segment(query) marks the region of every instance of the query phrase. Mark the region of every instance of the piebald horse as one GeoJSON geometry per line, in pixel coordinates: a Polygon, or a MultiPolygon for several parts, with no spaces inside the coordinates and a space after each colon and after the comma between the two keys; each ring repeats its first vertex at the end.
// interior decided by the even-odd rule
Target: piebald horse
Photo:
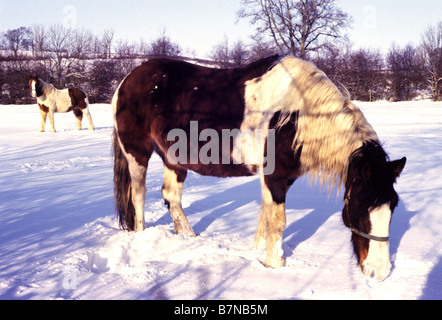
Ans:
{"type": "Polygon", "coordinates": [[[38,76],[30,76],[29,81],[30,90],[33,97],[37,98],[37,102],[40,109],[41,121],[40,132],[44,132],[46,123],[47,116],[49,115],[49,121],[52,132],[56,132],[54,121],[54,113],[63,113],[73,111],[74,114],[77,120],[77,129],[82,131],[82,123],[83,115],[85,115],[89,122],[89,130],[95,130],[89,110],[89,102],[85,93],[80,89],[76,88],[72,88],[60,90],[56,89],[53,85],[49,84],[38,78],[38,76]]]}
{"type": "Polygon", "coordinates": [[[238,69],[214,69],[167,59],[151,59],[133,70],[121,83],[115,93],[112,102],[115,122],[114,139],[114,181],[115,203],[121,227],[130,231],[142,231],[144,227],[145,182],[148,163],[153,152],[157,152],[164,162],[164,180],[162,195],[173,219],[175,232],[184,235],[195,235],[182,209],[181,200],[182,189],[188,170],[207,176],[226,177],[260,175],[262,191],[262,204],[255,242],[256,247],[263,241],[266,249],[265,265],[274,268],[285,266],[282,247],[283,233],[286,226],[285,200],[287,192],[297,178],[307,173],[331,188],[345,186],[344,207],[342,211],[343,222],[351,231],[351,238],[355,254],[364,273],[378,280],[388,277],[391,267],[388,242],[390,221],[399,198],[393,186],[405,166],[406,158],[390,161],[375,132],[362,113],[325,75],[312,64],[291,56],[272,56],[238,69]],[[247,143],[245,132],[254,133],[259,131],[265,142],[247,143]],[[244,161],[246,156],[253,160],[244,161]]]}

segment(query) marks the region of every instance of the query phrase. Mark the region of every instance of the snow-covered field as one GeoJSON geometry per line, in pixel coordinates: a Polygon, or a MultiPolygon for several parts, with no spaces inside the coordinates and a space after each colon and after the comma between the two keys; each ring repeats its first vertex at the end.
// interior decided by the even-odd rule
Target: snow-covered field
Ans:
{"type": "Polygon", "coordinates": [[[375,103],[358,103],[378,133],[392,159],[407,156],[408,162],[396,188],[402,200],[392,219],[390,244],[393,271],[384,282],[370,282],[364,278],[353,257],[349,231],[341,223],[342,200],[316,186],[310,186],[306,179],[298,180],[289,192],[287,207],[288,215],[283,247],[288,267],[275,270],[265,268],[261,263],[263,251],[251,250],[260,206],[260,181],[256,177],[223,179],[203,177],[190,173],[185,185],[183,206],[198,237],[194,238],[173,235],[172,221],[161,199],[162,165],[158,156],[151,160],[147,181],[146,230],[136,234],[119,230],[113,207],[113,178],[111,149],[112,115],[110,105],[91,105],[91,111],[97,131],[75,131],[75,117],[71,114],[57,114],[55,118],[57,133],[37,133],[40,117],[37,106],[0,106],[0,299],[416,299],[442,299],[442,103],[421,102],[395,103],[379,102],[375,103]]]}

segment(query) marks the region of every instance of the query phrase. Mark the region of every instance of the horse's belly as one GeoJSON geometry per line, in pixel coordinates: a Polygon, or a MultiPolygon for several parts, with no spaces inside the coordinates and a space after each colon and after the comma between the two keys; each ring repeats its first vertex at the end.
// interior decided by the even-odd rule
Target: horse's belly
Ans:
{"type": "Polygon", "coordinates": [[[195,172],[201,175],[206,176],[220,177],[221,178],[232,177],[251,176],[257,174],[259,168],[256,166],[249,167],[249,166],[242,164],[235,165],[235,164],[224,164],[216,165],[210,164],[208,165],[186,165],[187,169],[195,172]]]}

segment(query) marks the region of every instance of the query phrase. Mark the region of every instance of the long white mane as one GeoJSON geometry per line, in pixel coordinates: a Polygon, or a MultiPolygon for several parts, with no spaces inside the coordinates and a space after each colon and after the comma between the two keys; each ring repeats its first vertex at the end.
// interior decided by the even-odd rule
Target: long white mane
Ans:
{"type": "Polygon", "coordinates": [[[293,147],[295,151],[302,149],[300,162],[302,173],[308,173],[315,181],[319,178],[320,182],[330,187],[339,186],[346,181],[350,155],[357,149],[361,147],[364,141],[371,140],[378,141],[378,136],[366,119],[360,109],[351,102],[348,96],[343,94],[322,71],[310,63],[288,55],[279,62],[270,72],[274,81],[279,81],[279,89],[274,92],[273,97],[277,102],[281,115],[278,125],[284,125],[293,113],[298,113],[297,132],[293,142],[293,147]]]}

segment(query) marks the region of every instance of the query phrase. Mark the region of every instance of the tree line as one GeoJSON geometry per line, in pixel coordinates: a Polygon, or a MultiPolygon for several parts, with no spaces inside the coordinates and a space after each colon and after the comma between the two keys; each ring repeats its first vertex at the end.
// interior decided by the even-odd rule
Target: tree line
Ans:
{"type": "Polygon", "coordinates": [[[29,75],[36,75],[59,88],[63,88],[71,86],[79,86],[87,92],[92,103],[109,102],[120,81],[134,68],[143,61],[153,56],[170,57],[179,57],[181,53],[181,47],[170,39],[164,30],[154,41],[147,43],[142,40],[137,44],[115,39],[113,30],[105,30],[101,36],[97,36],[85,29],[70,29],[58,23],[47,27],[39,25],[8,30],[0,34],[0,87],[1,91],[0,104],[11,104],[32,103],[33,99],[29,95],[28,81],[29,75]]]}
{"type": "Polygon", "coordinates": [[[241,0],[242,8],[238,13],[238,18],[248,20],[255,28],[256,32],[255,37],[261,37],[265,35],[271,42],[271,46],[279,52],[289,53],[314,62],[335,82],[348,88],[353,99],[372,101],[377,99],[408,100],[422,95],[431,97],[435,101],[439,101],[442,81],[442,21],[435,26],[428,26],[421,36],[420,43],[416,45],[411,44],[401,47],[393,43],[390,48],[388,53],[384,54],[376,50],[360,49],[354,50],[345,34],[346,29],[350,27],[353,22],[352,18],[338,7],[335,0],[241,0]]]}
{"type": "Polygon", "coordinates": [[[395,101],[408,100],[419,97],[431,97],[434,101],[439,101],[442,81],[442,23],[427,27],[423,33],[419,43],[402,46],[392,44],[387,54],[371,49],[354,49],[349,40],[342,34],[351,24],[351,18],[335,5],[335,0],[242,0],[243,9],[238,12],[238,19],[247,19],[256,28],[248,43],[241,41],[231,43],[226,36],[213,46],[210,55],[206,60],[196,59],[191,51],[185,51],[163,31],[152,41],[129,42],[115,39],[114,30],[105,30],[102,35],[95,35],[85,29],[71,29],[61,25],[22,27],[0,33],[0,103],[5,104],[33,103],[27,83],[30,74],[36,75],[60,88],[78,85],[87,92],[92,103],[109,102],[118,84],[133,68],[151,57],[170,57],[189,60],[222,68],[240,67],[271,54],[291,54],[313,62],[321,69],[339,86],[347,88],[353,99],[368,101],[383,99],[395,101]]]}

